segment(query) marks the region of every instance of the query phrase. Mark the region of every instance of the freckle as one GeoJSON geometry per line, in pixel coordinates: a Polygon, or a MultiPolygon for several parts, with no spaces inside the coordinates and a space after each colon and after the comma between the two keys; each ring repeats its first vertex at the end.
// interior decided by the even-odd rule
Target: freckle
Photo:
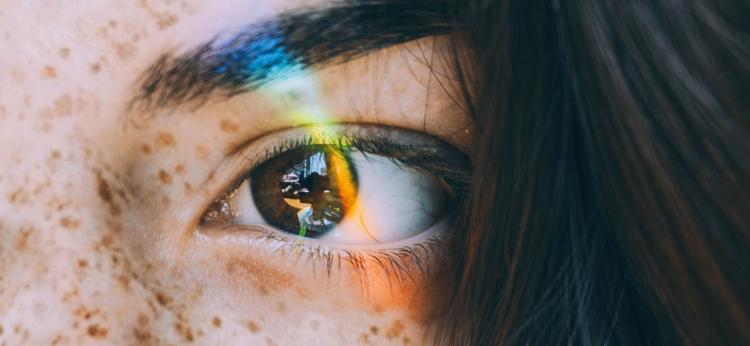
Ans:
{"type": "Polygon", "coordinates": [[[59,56],[64,59],[67,59],[70,53],[70,49],[67,47],[62,47],[64,48],[60,48],[58,52],[59,56]]]}
{"type": "Polygon", "coordinates": [[[403,340],[403,345],[408,345],[412,342],[411,341],[408,337],[404,336],[406,337],[403,337],[402,342],[403,340]]]}
{"type": "Polygon", "coordinates": [[[62,116],[66,116],[71,114],[73,106],[71,97],[67,93],[57,98],[54,103],[54,107],[57,115],[62,116]]]}
{"type": "Polygon", "coordinates": [[[206,147],[201,146],[197,146],[199,147],[196,147],[196,154],[199,159],[205,161],[208,159],[209,151],[206,147]]]}
{"type": "Polygon", "coordinates": [[[89,70],[94,74],[98,74],[100,72],[101,68],[101,67],[100,63],[96,62],[95,63],[91,63],[89,66],[89,70]]]}
{"type": "Polygon", "coordinates": [[[305,299],[310,298],[310,293],[306,288],[302,287],[298,287],[296,290],[296,292],[300,297],[305,298],[305,299]]]}
{"type": "Polygon", "coordinates": [[[163,30],[177,23],[178,19],[177,17],[171,14],[161,14],[160,16],[159,14],[157,21],[157,25],[160,30],[163,30]]]}
{"type": "Polygon", "coordinates": [[[44,78],[53,79],[57,77],[57,74],[55,68],[51,66],[48,65],[43,68],[43,73],[42,73],[44,78]]]}
{"type": "Polygon", "coordinates": [[[186,194],[188,194],[192,193],[193,189],[192,185],[190,183],[186,182],[184,184],[184,189],[186,194]]]}
{"type": "MultiPolygon", "coordinates": [[[[287,311],[287,307],[284,303],[280,302],[277,305],[277,311],[281,313],[286,313],[287,311]]],[[[313,321],[316,322],[318,321],[313,321]]]]}
{"type": "Polygon", "coordinates": [[[127,276],[123,275],[119,275],[117,278],[118,282],[119,282],[123,289],[128,290],[130,285],[130,280],[127,276]]]}
{"type": "Polygon", "coordinates": [[[150,146],[146,144],[143,144],[141,147],[141,151],[146,155],[150,155],[152,152],[152,150],[150,146]]]}
{"type": "Polygon", "coordinates": [[[103,179],[100,172],[96,172],[96,176],[98,183],[97,191],[100,197],[105,203],[109,205],[110,213],[113,215],[119,215],[122,211],[120,207],[115,203],[111,189],[107,181],[103,179]]]}
{"type": "Polygon", "coordinates": [[[172,182],[172,178],[170,174],[163,170],[160,170],[158,174],[159,178],[160,181],[165,184],[171,184],[172,182]]]}
{"type": "Polygon", "coordinates": [[[92,325],[87,328],[87,330],[88,334],[92,337],[100,339],[106,337],[108,332],[109,331],[105,328],[97,325],[92,325]]]}
{"type": "Polygon", "coordinates": [[[174,326],[177,331],[189,342],[192,342],[194,339],[194,337],[191,329],[183,324],[179,322],[176,322],[174,326]]]}
{"type": "Polygon", "coordinates": [[[171,298],[160,292],[157,292],[156,295],[157,302],[161,305],[164,306],[170,303],[171,302],[171,298]]]}
{"type": "Polygon", "coordinates": [[[231,121],[226,119],[222,119],[220,122],[220,127],[222,131],[231,133],[232,132],[237,132],[239,129],[239,125],[231,121]]]}
{"type": "Polygon", "coordinates": [[[113,238],[111,234],[106,234],[102,237],[101,244],[106,248],[108,248],[113,242],[113,238]]]}
{"type": "Polygon", "coordinates": [[[117,21],[113,20],[110,20],[109,23],[108,23],[111,28],[116,28],[118,24],[117,21]]]}
{"type": "Polygon", "coordinates": [[[136,48],[135,46],[129,43],[119,43],[115,44],[115,51],[118,57],[123,60],[127,60],[133,57],[134,53],[135,55],[136,48]]]}
{"type": "Polygon", "coordinates": [[[16,204],[23,204],[27,202],[28,200],[28,193],[22,189],[18,188],[11,193],[10,198],[9,198],[11,203],[16,204]]]}
{"type": "Polygon", "coordinates": [[[360,343],[364,344],[368,344],[370,343],[369,336],[368,334],[362,334],[359,339],[360,343]]]}
{"type": "Polygon", "coordinates": [[[78,267],[83,268],[85,268],[88,264],[86,260],[84,259],[79,259],[77,263],[78,263],[78,267]]]}
{"type": "Polygon", "coordinates": [[[26,249],[28,245],[28,240],[32,233],[33,233],[33,229],[28,227],[24,227],[21,231],[15,244],[15,248],[20,251],[26,249]]]}
{"type": "Polygon", "coordinates": [[[148,324],[148,318],[145,314],[141,313],[140,313],[137,318],[137,321],[139,325],[144,326],[148,324]]]}
{"type": "Polygon", "coordinates": [[[403,324],[400,320],[396,320],[389,328],[386,332],[386,337],[390,340],[398,336],[403,332],[404,328],[403,324]]]}
{"type": "Polygon", "coordinates": [[[310,322],[310,326],[311,330],[316,331],[320,328],[320,322],[316,320],[314,320],[310,322]]]}
{"type": "Polygon", "coordinates": [[[260,327],[253,321],[248,321],[246,324],[247,329],[251,332],[253,333],[257,333],[260,331],[260,327]]]}
{"type": "Polygon", "coordinates": [[[183,174],[185,172],[185,168],[184,164],[177,164],[175,167],[175,172],[179,174],[183,174]]]}
{"type": "Polygon", "coordinates": [[[150,341],[151,337],[151,335],[149,331],[138,328],[133,329],[133,335],[136,339],[141,345],[146,344],[151,344],[147,341],[150,341]]]}
{"type": "Polygon", "coordinates": [[[376,326],[372,326],[370,327],[370,331],[373,335],[377,335],[379,331],[379,328],[376,326]]]}
{"type": "Polygon", "coordinates": [[[158,136],[156,141],[157,147],[173,147],[177,144],[173,136],[168,132],[159,132],[158,136]]]}
{"type": "Polygon", "coordinates": [[[212,321],[213,325],[217,328],[221,328],[222,324],[222,320],[218,317],[214,317],[212,321]]]}
{"type": "Polygon", "coordinates": [[[62,217],[60,221],[61,226],[62,226],[67,229],[75,229],[79,227],[81,223],[77,220],[72,219],[68,217],[62,217]]]}

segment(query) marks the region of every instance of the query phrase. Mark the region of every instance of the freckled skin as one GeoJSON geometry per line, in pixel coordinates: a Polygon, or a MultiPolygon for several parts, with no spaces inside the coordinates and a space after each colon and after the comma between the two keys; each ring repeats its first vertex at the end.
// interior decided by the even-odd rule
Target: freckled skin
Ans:
{"type": "MultiPolygon", "coordinates": [[[[390,292],[381,272],[372,271],[373,288],[365,289],[347,268],[334,272],[329,279],[311,272],[311,263],[292,262],[291,255],[196,238],[194,230],[201,213],[220,193],[206,187],[228,184],[228,174],[218,169],[226,158],[226,148],[294,123],[252,94],[198,109],[177,109],[168,117],[151,120],[148,114],[131,114],[134,120],[124,120],[127,102],[139,74],[167,48],[192,48],[228,28],[298,6],[320,4],[324,1],[233,0],[221,1],[137,1],[5,1],[0,6],[0,72],[0,179],[0,345],[68,345],[180,345],[184,344],[321,345],[405,345],[428,344],[430,280],[418,279],[390,292]],[[236,8],[256,10],[245,14],[236,8]]],[[[423,64],[400,68],[403,56],[395,53],[380,69],[366,69],[373,61],[353,62],[319,74],[328,102],[344,122],[377,122],[416,129],[424,127],[426,70],[423,64]],[[394,81],[374,91],[383,75],[362,75],[363,69],[394,76],[394,81]],[[382,103],[373,101],[375,95],[384,95],[382,103]]],[[[464,133],[465,119],[428,122],[453,125],[431,129],[438,134],[464,133]]],[[[436,109],[446,109],[448,97],[434,91],[429,96],[436,109]]],[[[450,137],[452,144],[466,145],[468,138],[450,137]]]]}

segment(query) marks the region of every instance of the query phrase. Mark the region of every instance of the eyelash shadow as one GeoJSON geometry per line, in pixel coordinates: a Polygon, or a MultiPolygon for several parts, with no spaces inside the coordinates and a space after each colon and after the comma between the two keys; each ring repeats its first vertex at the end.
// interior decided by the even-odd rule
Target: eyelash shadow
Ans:
{"type": "MultiPolygon", "coordinates": [[[[402,290],[409,285],[427,281],[436,274],[446,260],[446,254],[447,248],[443,239],[436,236],[415,244],[403,246],[391,249],[368,251],[336,250],[320,245],[311,246],[291,241],[287,238],[279,236],[266,229],[253,227],[261,235],[255,240],[260,241],[270,240],[283,245],[273,251],[283,257],[292,254],[296,256],[295,261],[306,261],[312,265],[313,274],[320,275],[329,280],[333,271],[342,269],[342,264],[348,266],[357,278],[364,296],[369,297],[370,285],[367,263],[375,263],[386,275],[391,295],[395,295],[396,290],[402,290]],[[323,263],[323,270],[318,270],[318,263],[323,263]]],[[[241,228],[245,226],[234,225],[233,227],[241,228]]]]}

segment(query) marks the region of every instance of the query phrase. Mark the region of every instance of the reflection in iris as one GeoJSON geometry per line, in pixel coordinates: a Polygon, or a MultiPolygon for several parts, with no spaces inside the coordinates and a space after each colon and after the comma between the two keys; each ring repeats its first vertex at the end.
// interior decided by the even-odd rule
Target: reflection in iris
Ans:
{"type": "Polygon", "coordinates": [[[323,236],[334,228],[342,221],[356,201],[356,175],[345,155],[341,152],[327,147],[305,152],[293,151],[284,154],[284,160],[275,161],[279,164],[261,170],[264,177],[260,177],[252,190],[256,200],[262,200],[267,206],[269,200],[279,201],[272,204],[280,210],[268,210],[277,216],[275,226],[287,232],[313,238],[323,236]],[[269,177],[275,177],[276,184],[266,184],[262,182],[269,177]]]}

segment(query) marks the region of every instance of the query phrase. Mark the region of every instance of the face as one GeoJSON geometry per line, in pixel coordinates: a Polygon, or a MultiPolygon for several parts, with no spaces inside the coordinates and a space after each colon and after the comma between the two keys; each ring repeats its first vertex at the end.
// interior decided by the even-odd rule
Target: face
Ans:
{"type": "Polygon", "coordinates": [[[288,28],[300,25],[290,13],[324,12],[333,5],[324,1],[263,0],[185,1],[5,1],[0,4],[0,119],[0,237],[0,337],[6,344],[269,344],[429,344],[431,308],[438,297],[437,286],[452,214],[461,198],[466,159],[462,152],[469,146],[473,129],[454,99],[450,70],[443,62],[445,39],[438,36],[419,37],[344,59],[328,52],[343,44],[328,37],[315,41],[316,30],[302,30],[305,39],[293,39],[288,28]],[[315,50],[299,46],[304,42],[318,42],[315,50]]]}

